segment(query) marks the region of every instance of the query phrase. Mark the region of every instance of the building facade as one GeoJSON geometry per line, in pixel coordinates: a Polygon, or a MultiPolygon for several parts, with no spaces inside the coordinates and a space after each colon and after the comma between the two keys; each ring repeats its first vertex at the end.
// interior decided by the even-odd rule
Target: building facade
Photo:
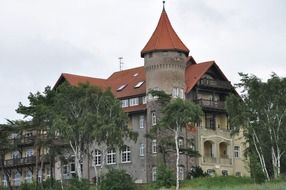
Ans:
{"type": "MultiPolygon", "coordinates": [[[[128,126],[139,134],[137,141],[133,142],[126,141],[125,146],[120,149],[112,149],[103,145],[99,146],[95,144],[90,148],[93,156],[82,161],[83,176],[93,182],[95,174],[104,173],[110,166],[126,170],[137,183],[146,183],[156,180],[157,168],[162,160],[162,155],[159,149],[160,136],[153,139],[144,137],[152,127],[158,123],[160,116],[160,108],[154,98],[148,95],[149,90],[162,90],[176,98],[188,99],[201,106],[204,113],[199,124],[195,127],[188,128],[180,134],[179,143],[180,147],[188,147],[199,152],[202,157],[192,158],[181,154],[180,173],[180,178],[184,179],[193,166],[201,166],[204,171],[221,175],[249,176],[248,161],[244,156],[245,145],[242,134],[231,136],[225,104],[226,97],[232,93],[236,93],[234,88],[214,61],[198,63],[189,54],[189,50],[177,35],[170,22],[164,7],[158,24],[150,39],[141,52],[141,56],[144,60],[144,66],[116,72],[106,79],[75,75],[65,73],[61,75],[55,86],[56,87],[65,82],[74,85],[86,83],[104,88],[110,87],[113,93],[122,103],[122,107],[129,117],[128,126]]],[[[18,176],[24,181],[33,169],[32,165],[26,164],[24,171],[13,161],[14,157],[8,154],[4,163],[13,163],[11,167],[11,179],[18,185],[18,176]]],[[[59,162],[54,166],[56,179],[67,179],[73,176],[75,172],[74,163],[63,164],[59,162]]],[[[167,160],[168,164],[174,167],[175,163],[174,154],[169,154],[167,160]]],[[[5,180],[2,176],[2,184],[5,184],[5,180]]],[[[21,153],[20,158],[25,159],[21,153]]]]}

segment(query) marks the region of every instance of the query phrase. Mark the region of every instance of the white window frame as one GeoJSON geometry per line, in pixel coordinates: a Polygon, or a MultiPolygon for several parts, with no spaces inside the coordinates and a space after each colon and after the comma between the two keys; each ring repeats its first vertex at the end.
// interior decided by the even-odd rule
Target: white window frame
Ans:
{"type": "Polygon", "coordinates": [[[182,148],[184,145],[184,139],[183,138],[179,138],[178,140],[178,144],[179,148],[182,148]]]}
{"type": "Polygon", "coordinates": [[[139,128],[143,129],[144,127],[145,129],[145,116],[144,115],[140,115],[139,118],[139,128]]]}
{"type": "Polygon", "coordinates": [[[94,155],[94,165],[97,166],[101,166],[102,160],[102,154],[100,150],[96,149],[94,155]]]}
{"type": "Polygon", "coordinates": [[[12,160],[13,159],[16,159],[21,158],[21,155],[19,151],[17,150],[15,151],[13,151],[11,155],[12,160]]]}
{"type": "Polygon", "coordinates": [[[152,180],[153,182],[156,181],[157,177],[157,167],[153,167],[152,170],[152,180]]]}
{"type": "Polygon", "coordinates": [[[111,148],[107,150],[106,159],[106,164],[109,165],[116,164],[116,151],[112,148],[111,148]]]}
{"type": "Polygon", "coordinates": [[[26,173],[25,180],[26,183],[32,183],[32,173],[29,169],[26,173]]]}
{"type": "Polygon", "coordinates": [[[172,97],[175,98],[179,98],[184,99],[184,89],[176,87],[174,87],[172,91],[172,97]]]}
{"type": "Polygon", "coordinates": [[[124,163],[130,163],[131,161],[131,150],[129,146],[124,146],[122,150],[121,151],[121,162],[124,163]]]}
{"type": "Polygon", "coordinates": [[[184,166],[179,166],[179,180],[184,180],[184,170],[185,170],[184,166]]]}
{"type": "Polygon", "coordinates": [[[18,171],[14,176],[13,182],[14,180],[14,186],[20,186],[21,184],[21,175],[18,171]]]}
{"type": "Polygon", "coordinates": [[[240,158],[240,146],[234,146],[234,158],[240,158]]]}
{"type": "Polygon", "coordinates": [[[153,111],[151,113],[152,122],[152,126],[158,125],[157,124],[157,118],[156,113],[157,112],[153,111]]]}
{"type": "Polygon", "coordinates": [[[128,84],[124,84],[122,85],[116,89],[118,90],[116,91],[122,91],[127,85],[128,84]]]}
{"type": "Polygon", "coordinates": [[[139,105],[139,99],[140,98],[137,97],[129,99],[129,106],[134,106],[139,105]]]}
{"type": "Polygon", "coordinates": [[[6,175],[3,175],[2,182],[3,187],[7,187],[8,185],[7,179],[6,175]]]}
{"type": "Polygon", "coordinates": [[[122,100],[121,101],[121,107],[124,108],[129,106],[128,103],[128,99],[124,99],[122,100]]]}
{"type": "Polygon", "coordinates": [[[147,102],[147,98],[148,97],[144,96],[142,98],[142,104],[146,104],[147,102]]]}
{"type": "Polygon", "coordinates": [[[25,153],[25,157],[32,157],[33,155],[33,150],[34,149],[31,148],[27,149],[25,153]]]}
{"type": "Polygon", "coordinates": [[[154,139],[152,141],[152,153],[155,154],[157,153],[157,141],[158,140],[154,139]]]}
{"type": "Polygon", "coordinates": [[[141,143],[139,149],[139,156],[144,157],[145,153],[145,144],[143,143],[141,143]]]}

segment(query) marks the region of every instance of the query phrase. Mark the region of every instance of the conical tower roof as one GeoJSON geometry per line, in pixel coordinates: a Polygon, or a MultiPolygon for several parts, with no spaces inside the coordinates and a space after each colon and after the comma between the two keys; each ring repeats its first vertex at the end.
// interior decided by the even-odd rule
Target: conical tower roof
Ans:
{"type": "Polygon", "coordinates": [[[165,8],[163,8],[158,24],[154,32],[149,40],[141,52],[141,57],[143,57],[147,53],[159,51],[165,51],[169,50],[178,51],[186,54],[187,55],[189,54],[189,50],[180,39],[173,28],[170,22],[167,14],[165,10],[165,8]]]}

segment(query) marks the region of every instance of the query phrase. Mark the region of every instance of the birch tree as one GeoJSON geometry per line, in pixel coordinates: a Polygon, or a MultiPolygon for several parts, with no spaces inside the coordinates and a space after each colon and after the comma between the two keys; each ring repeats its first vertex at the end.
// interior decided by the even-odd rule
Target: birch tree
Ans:
{"type": "Polygon", "coordinates": [[[280,177],[281,163],[282,156],[284,156],[286,149],[286,139],[285,135],[286,129],[286,101],[285,97],[286,89],[286,78],[279,78],[276,74],[272,74],[270,79],[268,79],[265,83],[255,76],[240,73],[241,81],[237,86],[242,88],[242,93],[241,98],[233,95],[227,99],[227,107],[229,114],[233,132],[237,132],[241,129],[244,130],[244,133],[250,144],[250,148],[257,154],[263,173],[268,181],[272,178],[276,179],[280,177]],[[272,163],[269,165],[266,163],[272,163]]]}
{"type": "Polygon", "coordinates": [[[179,98],[171,99],[169,95],[162,91],[152,91],[151,94],[158,97],[158,101],[162,106],[162,116],[159,123],[158,128],[169,131],[172,136],[175,145],[176,161],[176,190],[180,189],[179,188],[179,184],[180,154],[179,140],[179,136],[183,128],[185,128],[191,123],[195,123],[200,121],[200,116],[202,115],[202,111],[200,107],[192,102],[188,100],[184,100],[179,98]]]}
{"type": "Polygon", "coordinates": [[[117,101],[110,90],[104,91],[96,87],[85,84],[77,86],[72,86],[68,84],[63,84],[56,89],[56,93],[54,105],[55,118],[54,119],[54,126],[58,131],[60,135],[69,145],[74,156],[75,160],[76,173],[79,180],[83,179],[82,178],[81,164],[83,157],[90,153],[88,151],[92,143],[95,142],[99,144],[104,143],[110,146],[122,144],[125,138],[136,139],[136,134],[128,129],[127,124],[127,116],[123,111],[118,100],[117,101]]]}

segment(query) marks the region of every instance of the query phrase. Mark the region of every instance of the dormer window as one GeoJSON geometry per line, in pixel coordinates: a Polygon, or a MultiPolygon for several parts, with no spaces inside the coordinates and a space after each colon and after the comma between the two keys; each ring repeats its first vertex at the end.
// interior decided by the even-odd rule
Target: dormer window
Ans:
{"type": "Polygon", "coordinates": [[[136,73],[132,75],[135,77],[139,75],[140,74],[136,73]]]}
{"type": "Polygon", "coordinates": [[[138,87],[142,86],[142,84],[146,81],[141,81],[137,83],[134,87],[135,88],[140,88],[138,87]]]}
{"type": "Polygon", "coordinates": [[[126,84],[122,85],[117,89],[117,91],[121,91],[128,85],[126,84]]]}

